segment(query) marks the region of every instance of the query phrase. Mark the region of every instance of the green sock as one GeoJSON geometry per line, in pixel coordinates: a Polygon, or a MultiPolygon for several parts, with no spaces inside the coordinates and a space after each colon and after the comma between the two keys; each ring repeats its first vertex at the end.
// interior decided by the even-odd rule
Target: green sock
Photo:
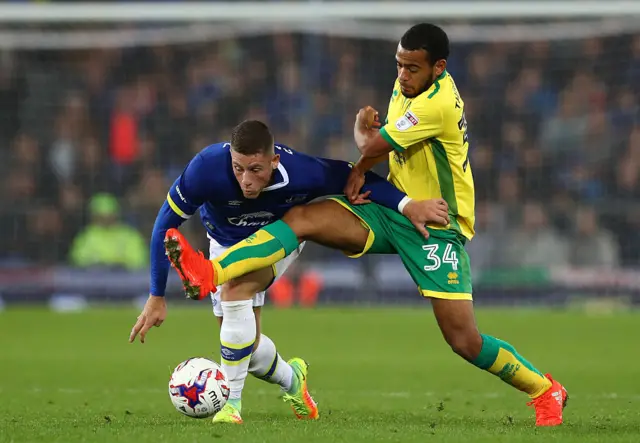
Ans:
{"type": "Polygon", "coordinates": [[[535,398],[541,395],[551,386],[551,382],[538,370],[518,353],[513,346],[508,343],[494,337],[482,334],[483,343],[481,351],[479,355],[472,363],[477,367],[487,371],[497,376],[503,381],[528,394],[531,398],[535,398]]]}

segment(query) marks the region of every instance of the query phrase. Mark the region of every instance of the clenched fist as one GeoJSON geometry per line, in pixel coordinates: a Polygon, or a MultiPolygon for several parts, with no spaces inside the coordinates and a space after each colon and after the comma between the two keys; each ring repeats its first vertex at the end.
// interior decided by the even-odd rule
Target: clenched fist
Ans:
{"type": "Polygon", "coordinates": [[[370,106],[365,107],[360,109],[356,117],[356,121],[358,126],[365,129],[379,128],[381,126],[379,120],[379,114],[377,110],[370,106]]]}

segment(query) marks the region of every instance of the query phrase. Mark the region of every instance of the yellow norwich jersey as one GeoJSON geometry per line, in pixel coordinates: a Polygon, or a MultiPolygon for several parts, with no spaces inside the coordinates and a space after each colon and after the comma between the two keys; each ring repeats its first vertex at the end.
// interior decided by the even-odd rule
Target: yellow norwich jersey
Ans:
{"type": "MultiPolygon", "coordinates": [[[[474,234],[474,186],[468,154],[467,124],[464,113],[464,103],[450,74],[444,71],[427,91],[413,98],[407,98],[402,95],[397,79],[389,104],[387,120],[379,132],[395,149],[390,154],[389,166],[390,170],[389,181],[413,199],[423,200],[442,197],[448,203],[451,223],[446,229],[453,229],[470,240],[474,234]]],[[[444,229],[436,225],[428,227],[436,229],[444,229]]]]}

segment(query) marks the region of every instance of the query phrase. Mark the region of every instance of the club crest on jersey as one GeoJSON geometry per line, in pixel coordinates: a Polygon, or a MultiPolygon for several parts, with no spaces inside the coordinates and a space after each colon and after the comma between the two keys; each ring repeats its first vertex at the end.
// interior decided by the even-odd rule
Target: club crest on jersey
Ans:
{"type": "Polygon", "coordinates": [[[245,214],[235,217],[230,217],[227,219],[229,223],[235,226],[244,227],[250,227],[265,226],[271,223],[273,218],[275,217],[273,213],[265,211],[260,211],[253,213],[245,214]]]}
{"type": "Polygon", "coordinates": [[[419,123],[419,119],[417,117],[412,111],[408,110],[404,115],[397,120],[395,124],[396,128],[400,131],[404,131],[412,127],[417,125],[419,123]]]}

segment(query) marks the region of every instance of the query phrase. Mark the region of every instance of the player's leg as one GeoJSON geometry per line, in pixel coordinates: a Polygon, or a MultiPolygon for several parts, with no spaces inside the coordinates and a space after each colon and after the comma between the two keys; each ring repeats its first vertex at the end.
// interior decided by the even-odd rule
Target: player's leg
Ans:
{"type": "MultiPolygon", "coordinates": [[[[319,419],[319,410],[309,391],[308,384],[308,363],[300,357],[295,357],[286,362],[277,353],[275,345],[268,337],[262,334],[259,348],[253,353],[262,363],[256,361],[255,368],[253,356],[250,366],[250,372],[255,376],[271,383],[280,385],[284,393],[283,400],[289,404],[298,419],[319,419]]],[[[274,282],[278,280],[297,259],[304,248],[304,241],[296,250],[274,265],[274,282]]],[[[264,302],[264,291],[261,295],[264,302]]]]}
{"type": "MultiPolygon", "coordinates": [[[[274,342],[267,336],[260,333],[260,329],[258,329],[258,344],[250,360],[249,371],[252,375],[269,383],[279,385],[284,393],[284,400],[289,403],[297,417],[301,419],[319,419],[318,407],[309,392],[308,387],[308,364],[302,358],[294,357],[286,363],[277,351],[274,342]]],[[[299,256],[304,246],[304,242],[295,251],[273,266],[275,277],[273,281],[279,279],[299,256]]],[[[254,306],[260,306],[264,305],[265,292],[260,292],[254,300],[254,306]]],[[[259,317],[255,317],[259,328],[259,317]]]]}
{"type": "Polygon", "coordinates": [[[562,420],[562,404],[566,396],[563,388],[549,376],[545,376],[520,354],[508,343],[489,335],[481,334],[477,327],[473,309],[471,277],[469,258],[464,247],[464,240],[458,235],[450,231],[430,230],[431,236],[427,241],[403,218],[395,217],[394,213],[388,213],[394,245],[407,270],[418,286],[423,296],[430,297],[436,319],[446,341],[456,353],[472,364],[497,376],[505,382],[529,395],[536,405],[537,424],[559,424],[562,420]],[[553,396],[561,398],[559,402],[553,396]]]}
{"type": "MultiPolygon", "coordinates": [[[[207,260],[193,249],[181,233],[176,229],[168,229],[165,239],[165,246],[169,259],[181,277],[187,295],[192,298],[202,298],[211,292],[215,292],[215,287],[230,280],[254,271],[272,266],[296,250],[302,241],[308,240],[353,254],[361,254],[372,246],[375,236],[369,226],[335,199],[294,207],[288,211],[283,218],[261,229],[246,239],[232,246],[223,254],[212,260],[207,260]]],[[[379,205],[370,204],[362,206],[375,208],[379,205]]]]}
{"type": "Polygon", "coordinates": [[[526,393],[532,398],[536,398],[545,393],[551,386],[551,382],[537,369],[516,351],[514,347],[508,343],[489,335],[481,334],[478,329],[475,321],[473,303],[469,300],[456,300],[440,298],[431,298],[434,314],[444,338],[454,352],[480,369],[486,370],[512,386],[526,393]]]}
{"type": "MultiPolygon", "coordinates": [[[[294,358],[286,363],[276,350],[276,346],[268,336],[261,334],[260,321],[260,307],[264,305],[265,291],[255,292],[252,301],[256,327],[254,348],[246,368],[244,363],[236,365],[235,362],[226,362],[225,355],[231,355],[238,343],[231,343],[232,338],[225,336],[227,318],[224,309],[228,302],[244,301],[251,296],[250,291],[258,288],[265,289],[276,279],[285,273],[288,268],[298,257],[304,245],[303,243],[298,249],[272,267],[257,271],[230,281],[223,286],[221,291],[214,295],[214,312],[219,316],[221,328],[222,362],[230,382],[230,398],[227,406],[214,418],[214,422],[238,422],[241,409],[241,391],[248,372],[261,379],[270,383],[279,385],[285,393],[284,399],[289,402],[298,418],[306,418],[315,419],[319,417],[317,406],[308,391],[307,384],[307,363],[299,358],[294,358]]],[[[212,256],[221,251],[212,251],[212,256]]],[[[245,323],[244,329],[250,326],[245,323]]],[[[239,332],[236,326],[235,333],[239,332]]]]}
{"type": "Polygon", "coordinates": [[[432,297],[432,304],[436,318],[445,339],[456,353],[480,369],[488,371],[513,387],[528,394],[532,401],[527,404],[535,406],[536,416],[536,426],[555,426],[561,424],[563,420],[563,409],[566,405],[568,397],[565,388],[548,374],[544,375],[518,352],[511,344],[495,337],[480,333],[476,325],[471,301],[438,299],[432,297]]]}
{"type": "MultiPolygon", "coordinates": [[[[241,423],[241,396],[251,359],[260,342],[260,309],[265,297],[259,298],[257,291],[251,292],[252,288],[264,289],[273,278],[273,269],[264,269],[248,275],[237,281],[232,281],[224,285],[211,294],[214,314],[217,318],[220,326],[221,364],[226,373],[229,380],[230,393],[227,405],[215,416],[214,421],[226,423],[241,423]],[[229,300],[229,288],[238,288],[232,300],[229,300]],[[223,321],[227,310],[227,321],[223,321]]],[[[226,248],[210,237],[209,257],[214,258],[225,252],[226,248]]]]}
{"type": "Polygon", "coordinates": [[[224,407],[213,419],[214,423],[242,423],[241,414],[241,398],[251,359],[258,335],[259,319],[254,311],[254,299],[257,293],[263,290],[273,280],[273,270],[269,268],[256,271],[229,282],[221,287],[219,292],[214,295],[214,313],[222,318],[220,329],[221,365],[228,377],[230,391],[229,399],[224,407]]]}
{"type": "Polygon", "coordinates": [[[291,367],[281,356],[277,351],[276,345],[271,338],[261,332],[259,326],[260,322],[259,317],[260,308],[255,308],[254,310],[258,327],[257,328],[256,344],[249,364],[248,372],[255,377],[271,384],[279,385],[285,392],[291,389],[292,385],[293,371],[291,367]]]}
{"type": "Polygon", "coordinates": [[[344,250],[354,254],[364,250],[370,232],[359,219],[332,199],[320,202],[297,206],[289,210],[282,219],[263,228],[247,239],[229,248],[224,254],[212,261],[215,269],[215,285],[257,269],[270,266],[294,251],[302,241],[309,240],[332,248],[344,250]]]}
{"type": "MultiPolygon", "coordinates": [[[[255,377],[271,384],[279,385],[285,392],[290,390],[292,385],[293,369],[281,356],[277,351],[276,345],[271,338],[261,332],[261,313],[264,297],[264,292],[255,295],[253,309],[256,322],[256,338],[253,351],[249,363],[248,372],[255,377]],[[262,298],[262,302],[255,300],[262,298]]],[[[221,310],[215,314],[220,327],[222,328],[223,318],[221,310]]]]}
{"type": "MultiPolygon", "coordinates": [[[[254,294],[253,301],[253,308],[256,324],[256,338],[249,365],[249,373],[268,382],[278,384],[285,390],[290,389],[292,370],[287,364],[278,364],[277,369],[271,370],[271,364],[283,361],[279,354],[275,351],[275,345],[271,339],[265,335],[261,334],[261,309],[264,304],[265,291],[254,294]]],[[[223,312],[220,304],[221,300],[222,289],[220,287],[215,293],[211,294],[213,306],[213,310],[220,327],[222,327],[223,319],[223,312]]],[[[210,257],[214,258],[225,252],[227,248],[218,244],[214,239],[210,238],[210,257]]],[[[284,273],[289,264],[289,261],[284,267],[279,264],[276,267],[276,271],[275,279],[279,276],[278,272],[284,273]]],[[[292,262],[299,254],[292,254],[292,262]]],[[[273,280],[273,273],[271,277],[273,280]]]]}
{"type": "MultiPolygon", "coordinates": [[[[260,326],[261,322],[260,318],[261,318],[261,306],[255,307],[254,305],[254,315],[256,319],[256,340],[254,344],[254,352],[258,348],[261,332],[261,328],[260,326]]],[[[221,308],[219,311],[214,308],[215,316],[217,320],[219,327],[222,327],[223,319],[222,312],[221,308]]],[[[213,302],[217,305],[220,301],[219,295],[222,291],[221,292],[221,288],[217,295],[217,299],[213,302]]]]}

